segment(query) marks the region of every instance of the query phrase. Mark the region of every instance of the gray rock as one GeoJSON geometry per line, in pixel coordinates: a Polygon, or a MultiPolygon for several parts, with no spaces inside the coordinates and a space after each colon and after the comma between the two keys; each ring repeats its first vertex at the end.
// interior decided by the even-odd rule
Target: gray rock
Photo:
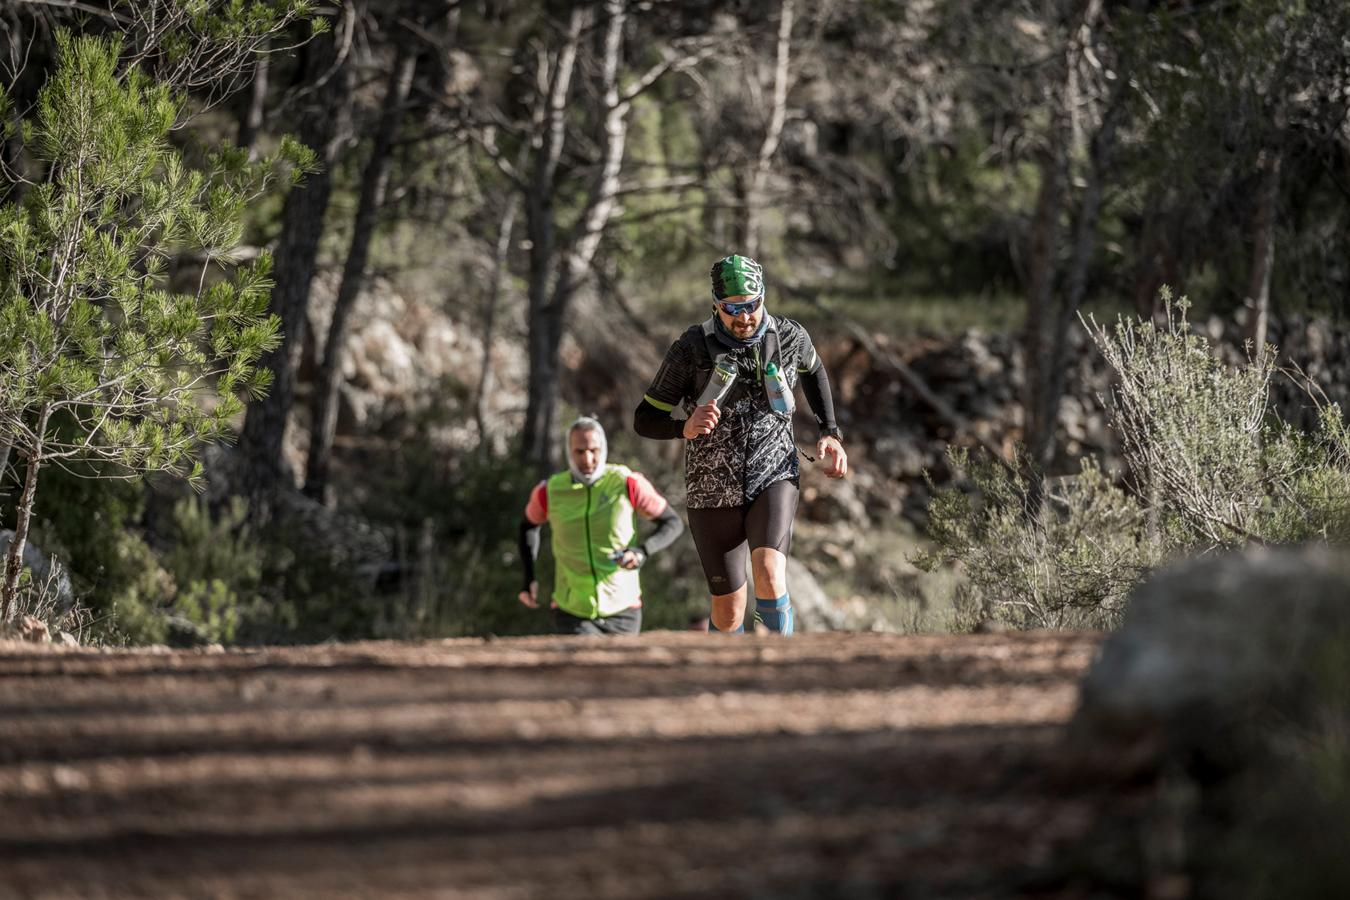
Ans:
{"type": "Polygon", "coordinates": [[[847,630],[846,617],[834,605],[806,566],[794,557],[788,556],[787,577],[797,628],[802,631],[820,631],[847,630]]]}
{"type": "Polygon", "coordinates": [[[0,641],[10,640],[29,643],[51,643],[50,632],[47,625],[39,619],[29,615],[24,615],[9,623],[0,623],[0,641]]]}
{"type": "MultiPolygon", "coordinates": [[[[467,385],[476,380],[483,350],[479,337],[472,329],[456,322],[434,298],[440,291],[421,291],[408,282],[398,286],[381,276],[370,279],[357,302],[362,314],[353,318],[344,340],[338,433],[383,432],[397,435],[411,417],[445,405],[447,385],[467,385]]],[[[301,378],[306,379],[317,371],[340,279],[339,270],[330,269],[317,273],[312,289],[301,378]]],[[[500,417],[524,403],[524,354],[504,352],[494,355],[495,388],[486,399],[488,416],[500,417]]],[[[446,260],[447,264],[477,271],[482,259],[446,260]]]]}
{"type": "Polygon", "coordinates": [[[169,646],[177,648],[201,647],[211,644],[211,639],[203,626],[185,617],[177,615],[166,616],[169,646]]]}
{"type": "Polygon", "coordinates": [[[929,465],[929,459],[923,449],[923,436],[907,429],[897,429],[892,432],[884,434],[874,440],[871,450],[871,457],[879,470],[885,473],[890,479],[900,480],[910,478],[921,478],[923,472],[929,465]]]}
{"type": "MultiPolygon", "coordinates": [[[[75,599],[71,582],[64,568],[29,540],[25,542],[23,556],[23,565],[32,572],[33,585],[45,585],[55,594],[55,612],[63,615],[73,607],[75,599]]],[[[0,529],[0,561],[6,558],[15,532],[9,529],[0,529]]]]}
{"type": "Polygon", "coordinates": [[[845,522],[864,526],[868,521],[867,509],[850,480],[845,478],[831,479],[804,479],[801,497],[806,517],[812,521],[825,522],[845,522]]]}
{"type": "Polygon", "coordinates": [[[991,380],[1002,376],[1005,369],[1005,362],[991,351],[988,338],[985,334],[975,329],[970,329],[961,337],[960,348],[965,354],[971,375],[981,380],[991,380]]]}
{"type": "Polygon", "coordinates": [[[1133,746],[1131,765],[1146,764],[1170,753],[1210,749],[1222,751],[1237,727],[1264,712],[1281,710],[1297,700],[1312,674],[1310,663],[1329,641],[1350,642],[1350,562],[1323,546],[1304,549],[1253,549],[1240,554],[1200,558],[1164,571],[1142,585],[1131,599],[1121,628],[1107,639],[1083,685],[1081,701],[1071,732],[1077,739],[1119,748],[1133,746]]]}

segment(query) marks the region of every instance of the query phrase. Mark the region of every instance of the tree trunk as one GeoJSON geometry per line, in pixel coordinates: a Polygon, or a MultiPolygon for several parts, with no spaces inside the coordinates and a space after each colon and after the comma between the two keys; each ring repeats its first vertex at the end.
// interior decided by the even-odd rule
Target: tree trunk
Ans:
{"type": "Polygon", "coordinates": [[[538,147],[525,199],[527,234],[530,241],[528,291],[528,346],[529,358],[528,396],[521,450],[522,458],[544,473],[553,469],[556,458],[554,423],[558,396],[557,373],[557,344],[553,334],[560,331],[559,315],[550,306],[557,275],[555,203],[556,176],[566,134],[566,105],[582,33],[592,18],[592,10],[578,7],[572,11],[567,32],[554,63],[544,108],[539,118],[538,147]]]}
{"type": "Polygon", "coordinates": [[[534,315],[530,324],[530,397],[527,412],[526,454],[542,475],[556,467],[558,440],[556,418],[560,395],[558,377],[560,366],[559,349],[572,296],[587,275],[615,206],[627,130],[627,116],[631,103],[619,95],[619,73],[625,12],[624,0],[607,0],[605,7],[606,28],[601,61],[604,142],[600,167],[583,210],[564,248],[558,254],[562,262],[546,305],[539,311],[537,328],[534,315]]]}
{"type": "MultiPolygon", "coordinates": [[[[1072,160],[1089,154],[1095,167],[1098,153],[1106,146],[1094,139],[1092,146],[1084,147],[1084,128],[1081,120],[1082,90],[1079,80],[1079,58],[1091,44],[1092,29],[1101,12],[1101,0],[1085,0],[1058,61],[1059,71],[1047,90],[1050,109],[1047,145],[1042,162],[1042,181],[1032,228],[1030,271],[1031,276],[1025,333],[1024,437],[1032,479],[1031,506],[1040,505],[1039,475],[1053,456],[1055,433],[1068,325],[1085,286],[1100,198],[1101,183],[1090,184],[1079,204],[1073,251],[1075,261],[1057,305],[1054,301],[1060,269],[1061,221],[1071,188],[1072,160]]],[[[1114,117],[1121,102],[1114,97],[1097,135],[1114,130],[1114,117]]]]}
{"type": "Polygon", "coordinates": [[[304,494],[324,503],[336,427],[345,339],[355,302],[364,284],[370,246],[386,192],[392,147],[398,136],[417,61],[417,52],[411,36],[407,36],[400,44],[377,125],[370,157],[363,173],[362,185],[351,241],[330,323],[315,391],[304,494]]]}
{"type": "MultiPolygon", "coordinates": [[[[332,172],[344,134],[339,125],[347,111],[350,95],[350,67],[338,64],[337,28],[310,41],[305,69],[305,85],[315,86],[299,116],[298,139],[316,151],[322,170],[312,174],[289,192],[283,210],[283,224],[275,255],[275,283],[268,308],[281,319],[282,344],[262,357],[260,364],[271,370],[274,379],[267,395],[248,404],[240,447],[245,462],[244,489],[255,503],[254,516],[265,522],[270,516],[272,494],[290,483],[294,475],[283,457],[283,443],[294,392],[294,365],[292,356],[302,344],[310,290],[324,218],[332,189],[332,172]]],[[[349,8],[347,27],[354,27],[355,12],[349,8]]]]}
{"type": "Polygon", "coordinates": [[[1246,336],[1252,347],[1252,351],[1258,359],[1265,356],[1270,305],[1270,291],[1275,253],[1275,238],[1282,165],[1282,154],[1278,149],[1268,148],[1263,150],[1258,161],[1260,174],[1254,230],[1254,257],[1248,296],[1248,317],[1246,336]]]}
{"type": "Polygon", "coordinates": [[[621,97],[619,89],[619,70],[625,14],[624,0],[610,0],[606,4],[607,27],[602,68],[602,83],[604,108],[603,125],[604,142],[599,173],[594,183],[566,256],[563,276],[556,289],[560,320],[566,308],[566,301],[588,272],[597,252],[601,239],[615,208],[628,126],[627,119],[630,103],[621,97]]]}
{"type": "MultiPolygon", "coordinates": [[[[452,53],[433,50],[425,61],[422,77],[427,86],[435,95],[446,97],[455,93],[454,82],[457,76],[455,59],[452,53]],[[426,71],[429,64],[431,71],[426,71]]],[[[458,43],[462,6],[462,0],[440,0],[439,11],[425,20],[432,23],[439,16],[440,23],[439,27],[444,43],[435,46],[442,47],[455,47],[458,43]]]]}
{"type": "Polygon", "coordinates": [[[701,183],[709,187],[700,211],[700,217],[703,239],[709,247],[722,248],[727,246],[727,237],[726,218],[724,204],[716,200],[716,191],[711,189],[716,182],[714,173],[718,166],[711,156],[706,145],[701,143],[704,151],[699,164],[699,176],[701,183]]]}
{"type": "Polygon", "coordinates": [[[1136,261],[1133,268],[1132,305],[1136,315],[1146,321],[1151,320],[1157,311],[1158,290],[1169,281],[1169,267],[1165,261],[1172,251],[1162,233],[1166,225],[1161,209],[1162,204],[1161,191],[1158,187],[1152,187],[1145,202],[1136,254],[1136,261]]]}
{"type": "Polygon", "coordinates": [[[529,366],[527,405],[523,430],[521,452],[524,460],[533,463],[544,472],[552,470],[553,412],[556,402],[556,349],[552,344],[548,302],[550,295],[549,284],[555,269],[553,244],[552,195],[540,195],[533,190],[527,200],[527,230],[530,242],[529,264],[527,342],[529,366]]]}
{"type": "Polygon", "coordinates": [[[557,434],[557,409],[560,396],[558,378],[560,364],[559,349],[561,329],[551,308],[540,314],[530,323],[528,341],[530,364],[528,381],[529,401],[527,408],[527,422],[532,428],[527,438],[533,443],[527,445],[527,460],[541,477],[558,467],[557,434]]]}
{"type": "Polygon", "coordinates": [[[27,453],[28,463],[23,489],[18,502],[14,533],[7,556],[4,583],[0,593],[0,623],[9,623],[17,614],[17,598],[19,582],[23,566],[23,557],[30,526],[31,517],[42,459],[42,444],[51,410],[49,404],[40,408],[35,434],[39,443],[27,453]]]}
{"type": "Polygon", "coordinates": [[[1115,143],[1116,130],[1124,108],[1124,92],[1117,91],[1091,144],[1086,184],[1080,201],[1068,270],[1051,334],[1048,371],[1042,373],[1044,380],[1039,406],[1047,426],[1036,433],[1037,442],[1028,445],[1031,459],[1043,472],[1053,460],[1055,426],[1066,380],[1068,331],[1086,295],[1087,278],[1096,244],[1095,240],[1105,177],[1115,143]]]}
{"type": "Polygon", "coordinates": [[[504,292],[504,284],[508,269],[510,245],[519,209],[518,197],[512,195],[506,203],[494,252],[492,281],[483,315],[482,345],[483,349],[477,389],[473,405],[474,417],[479,436],[480,447],[486,449],[489,436],[485,411],[486,403],[493,387],[493,377],[491,357],[495,336],[496,314],[504,292]]]}
{"type": "Polygon", "coordinates": [[[248,151],[251,159],[254,155],[254,144],[263,125],[269,81],[270,55],[261,55],[255,63],[253,77],[248,94],[243,99],[243,106],[240,115],[236,142],[239,147],[248,151]]]}
{"type": "Polygon", "coordinates": [[[756,241],[751,234],[751,229],[759,227],[749,213],[755,202],[752,193],[748,174],[740,166],[731,171],[731,187],[735,208],[729,229],[732,241],[731,247],[725,248],[725,252],[754,257],[747,248],[756,241]]]}
{"type": "Polygon", "coordinates": [[[777,38],[770,118],[745,189],[745,197],[742,252],[753,258],[757,258],[760,250],[764,198],[773,159],[780,144],[786,117],[786,104],[790,71],[791,36],[795,11],[794,0],[781,0],[777,38]]]}
{"type": "Polygon", "coordinates": [[[1041,183],[1030,231],[1028,304],[1023,339],[1024,371],[1024,444],[1029,448],[1043,446],[1045,432],[1053,427],[1053,422],[1048,422],[1043,404],[1043,385],[1048,375],[1049,328],[1054,315],[1053,297],[1057,272],[1060,241],[1060,220],[1065,178],[1063,149],[1056,140],[1043,159],[1041,165],[1041,183]]]}
{"type": "Polygon", "coordinates": [[[530,242],[529,258],[527,344],[529,366],[527,403],[521,449],[523,459],[545,473],[553,469],[553,418],[557,395],[556,372],[556,348],[551,337],[553,312],[549,307],[550,285],[555,269],[553,202],[551,191],[546,195],[533,192],[527,199],[527,230],[530,242]]]}

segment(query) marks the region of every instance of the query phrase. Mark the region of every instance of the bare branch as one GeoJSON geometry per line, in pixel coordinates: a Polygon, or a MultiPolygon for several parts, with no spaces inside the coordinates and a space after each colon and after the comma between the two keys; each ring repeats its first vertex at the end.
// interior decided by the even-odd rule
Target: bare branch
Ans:
{"type": "Polygon", "coordinates": [[[621,103],[629,104],[655,85],[662,76],[670,72],[683,72],[696,66],[709,57],[718,47],[719,43],[709,41],[696,48],[692,53],[676,54],[672,48],[662,48],[663,59],[637,78],[632,88],[621,96],[621,103]]]}
{"type": "Polygon", "coordinates": [[[110,8],[97,6],[75,0],[18,0],[22,5],[70,9],[95,15],[114,24],[123,25],[130,24],[132,20],[127,17],[120,15],[110,8]]]}

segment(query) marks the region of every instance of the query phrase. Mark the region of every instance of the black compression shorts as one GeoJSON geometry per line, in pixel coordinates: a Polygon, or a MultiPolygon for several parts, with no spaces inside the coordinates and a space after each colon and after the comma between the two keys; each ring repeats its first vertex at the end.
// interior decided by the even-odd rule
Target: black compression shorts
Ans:
{"type": "Polygon", "coordinates": [[[771,485],[747,506],[687,510],[689,528],[703,566],[710,593],[714,595],[725,595],[735,592],[746,583],[747,552],[763,547],[773,548],[786,555],[790,549],[792,526],[797,506],[799,489],[791,480],[781,480],[771,485]]]}

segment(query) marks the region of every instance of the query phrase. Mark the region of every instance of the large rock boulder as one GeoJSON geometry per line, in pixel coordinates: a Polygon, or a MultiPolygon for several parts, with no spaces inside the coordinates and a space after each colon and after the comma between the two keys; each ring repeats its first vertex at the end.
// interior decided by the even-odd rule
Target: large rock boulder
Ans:
{"type": "Polygon", "coordinates": [[[1105,738],[1110,746],[1121,747],[1125,741],[1148,755],[1232,748],[1233,730],[1260,717],[1264,709],[1292,709],[1308,692],[1316,660],[1337,642],[1350,641],[1350,561],[1323,546],[1299,550],[1252,550],[1240,555],[1207,557],[1164,571],[1141,586],[1130,601],[1121,629],[1109,637],[1084,683],[1074,731],[1085,737],[1105,738]]]}
{"type": "Polygon", "coordinates": [[[30,615],[22,615],[12,622],[0,622],[0,642],[11,641],[24,643],[47,644],[52,640],[49,628],[46,623],[30,615]]]}
{"type": "Polygon", "coordinates": [[[1133,597],[1121,629],[1107,639],[1083,686],[1081,705],[1070,731],[1070,758],[1098,791],[1105,783],[1129,786],[1100,807],[1094,834],[1083,842],[1094,851],[1075,865],[1077,878],[1119,885],[1117,896],[1236,897],[1350,897],[1350,856],[1345,850],[1350,830],[1350,704],[1350,562],[1343,553],[1318,548],[1260,550],[1184,563],[1149,580],[1133,597]]]}
{"type": "Polygon", "coordinates": [[[838,601],[830,597],[805,565],[789,554],[787,566],[787,579],[798,629],[805,632],[826,631],[873,631],[886,629],[884,618],[868,604],[851,600],[838,601]]]}

